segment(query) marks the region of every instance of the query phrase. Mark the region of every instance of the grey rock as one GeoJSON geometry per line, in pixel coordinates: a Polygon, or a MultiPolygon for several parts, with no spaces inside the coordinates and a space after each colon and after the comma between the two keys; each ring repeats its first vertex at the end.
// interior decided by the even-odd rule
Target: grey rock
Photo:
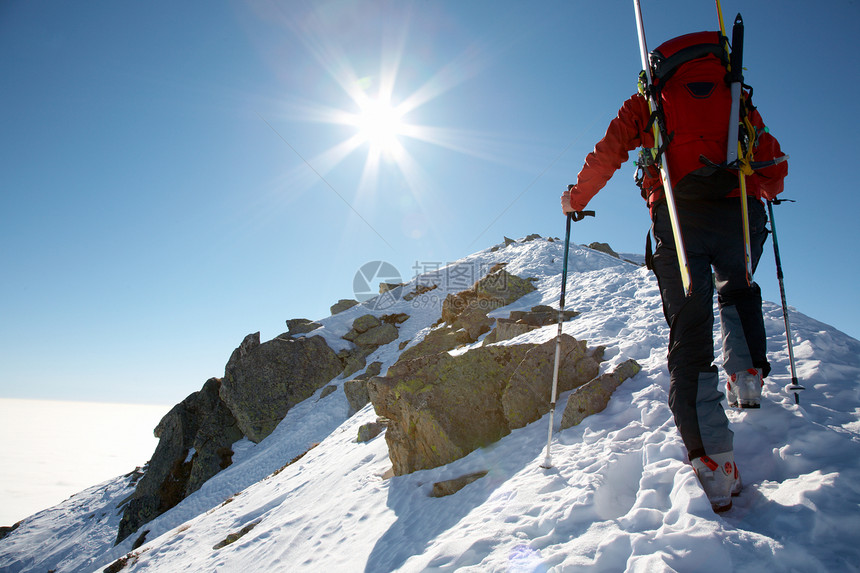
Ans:
{"type": "Polygon", "coordinates": [[[429,332],[421,342],[405,350],[399,360],[408,360],[453,349],[475,341],[492,328],[493,322],[487,315],[490,311],[511,303],[534,289],[530,281],[508,273],[504,270],[505,262],[494,266],[490,273],[467,290],[447,296],[443,302],[441,321],[446,324],[429,332]]]}
{"type": "Polygon", "coordinates": [[[521,297],[535,290],[535,288],[530,280],[521,278],[508,272],[502,269],[488,275],[476,283],[475,290],[479,299],[489,299],[500,302],[500,306],[505,306],[515,301],[521,297]]]}
{"type": "Polygon", "coordinates": [[[332,315],[334,315],[344,311],[360,303],[356,300],[352,299],[341,299],[329,308],[332,315]]]}
{"type": "Polygon", "coordinates": [[[509,340],[515,337],[535,329],[538,327],[507,319],[497,319],[495,327],[483,341],[483,345],[487,345],[505,340],[509,340]]]}
{"type": "Polygon", "coordinates": [[[300,318],[290,319],[286,321],[289,335],[304,334],[320,328],[322,325],[308,319],[300,318]]]}
{"type": "Polygon", "coordinates": [[[344,364],[344,368],[341,374],[342,377],[347,378],[350,376],[366,367],[366,359],[374,350],[374,348],[360,347],[356,347],[351,350],[339,355],[342,359],[344,364]]]}
{"type": "Polygon", "coordinates": [[[399,335],[397,327],[392,324],[387,323],[383,323],[362,333],[355,337],[353,341],[357,346],[371,347],[375,348],[391,342],[397,339],[399,335]]]}
{"type": "MultiPolygon", "coordinates": [[[[154,433],[159,442],[144,474],[137,482],[134,492],[124,505],[116,541],[118,543],[133,533],[141,526],[171,508],[199,488],[203,483],[232,462],[232,444],[241,439],[242,434],[234,417],[219,396],[221,381],[214,378],[207,381],[201,390],[190,395],[166,414],[155,428],[154,433]]],[[[243,347],[247,350],[252,346],[253,340],[243,347]]]]}
{"type": "Polygon", "coordinates": [[[354,320],[352,326],[353,330],[360,334],[366,332],[372,328],[379,326],[381,323],[380,319],[370,313],[359,317],[354,320]]]}
{"type": "MultiPolygon", "coordinates": [[[[555,340],[539,346],[532,344],[478,347],[456,357],[444,352],[421,355],[405,360],[401,358],[384,376],[372,378],[368,383],[368,392],[376,412],[390,420],[386,438],[395,476],[450,463],[474,450],[496,441],[514,429],[537,419],[548,410],[550,377],[555,340]]],[[[602,350],[586,351],[584,345],[565,335],[562,388],[572,387],[596,374],[602,350]]]]}
{"type": "Polygon", "coordinates": [[[588,243],[587,247],[594,250],[608,254],[616,258],[620,258],[618,254],[610,247],[608,243],[597,242],[593,242],[589,244],[588,243]]]}
{"type": "Polygon", "coordinates": [[[324,387],[320,394],[320,396],[318,400],[321,400],[325,398],[335,392],[336,392],[337,388],[337,387],[333,385],[329,385],[324,387]]]}
{"type": "Polygon", "coordinates": [[[592,380],[576,389],[569,397],[561,421],[561,428],[565,429],[579,424],[588,416],[603,411],[608,404],[612,394],[622,382],[636,375],[642,369],[636,361],[631,359],[618,366],[612,373],[608,373],[592,380]]]}
{"type": "Polygon", "coordinates": [[[382,363],[377,361],[370,364],[367,368],[366,372],[352,380],[346,381],[343,386],[349,406],[349,415],[351,416],[361,409],[370,401],[368,392],[367,385],[369,379],[380,374],[382,363]]]}
{"type": "Polygon", "coordinates": [[[391,324],[401,324],[410,318],[409,314],[403,313],[394,313],[396,314],[384,315],[379,318],[383,322],[391,324]]]}
{"type": "Polygon", "coordinates": [[[360,443],[364,443],[369,441],[376,437],[384,431],[386,427],[385,425],[378,422],[371,422],[361,426],[358,431],[357,442],[360,443]]]}
{"type": "Polygon", "coordinates": [[[391,420],[386,437],[395,476],[450,463],[472,451],[496,441],[508,433],[500,398],[507,380],[529,348],[524,346],[508,347],[495,346],[475,349],[461,356],[453,357],[446,352],[398,362],[389,369],[385,377],[373,377],[368,384],[370,398],[377,413],[391,420]]]}
{"type": "MultiPolygon", "coordinates": [[[[552,339],[530,350],[511,376],[502,396],[503,410],[510,429],[520,428],[537,419],[549,411],[552,381],[554,375],[556,339],[552,339]]],[[[557,393],[566,392],[589,381],[598,374],[604,347],[597,347],[589,352],[584,341],[578,341],[565,333],[559,338],[561,345],[557,393]]]]}
{"type": "MultiPolygon", "coordinates": [[[[510,339],[535,329],[558,322],[558,310],[546,305],[539,305],[534,307],[529,311],[512,311],[507,319],[503,318],[497,319],[495,327],[484,340],[482,344],[489,344],[510,339]]],[[[565,310],[562,314],[562,320],[566,321],[580,314],[575,311],[565,310]]]]}
{"type": "Polygon", "coordinates": [[[457,492],[466,486],[482,478],[488,474],[488,471],[481,471],[464,475],[454,479],[437,482],[434,483],[430,496],[438,498],[448,496],[457,492]]]}
{"type": "Polygon", "coordinates": [[[343,365],[338,357],[321,336],[311,336],[294,339],[276,338],[263,344],[259,344],[259,332],[247,336],[231,356],[227,364],[220,389],[220,397],[234,415],[243,434],[256,443],[269,435],[292,407],[307,398],[341,372],[343,365]]]}

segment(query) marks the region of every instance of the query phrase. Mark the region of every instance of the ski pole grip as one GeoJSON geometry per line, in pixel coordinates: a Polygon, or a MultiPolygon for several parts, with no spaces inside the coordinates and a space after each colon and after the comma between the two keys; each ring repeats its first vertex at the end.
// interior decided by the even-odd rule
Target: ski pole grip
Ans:
{"type": "Polygon", "coordinates": [[[584,218],[588,216],[592,217],[596,216],[595,211],[588,210],[590,211],[575,211],[569,214],[574,222],[582,221],[584,218]]]}

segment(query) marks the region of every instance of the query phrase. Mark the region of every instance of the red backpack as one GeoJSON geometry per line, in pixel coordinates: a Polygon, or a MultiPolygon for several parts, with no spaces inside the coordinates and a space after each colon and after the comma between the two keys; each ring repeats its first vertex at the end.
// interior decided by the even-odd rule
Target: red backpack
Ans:
{"type": "Polygon", "coordinates": [[[731,93],[727,80],[728,58],[725,38],[718,32],[707,31],[688,34],[669,40],[651,52],[653,87],[665,127],[664,140],[667,149],[669,172],[679,198],[694,198],[691,193],[694,187],[698,192],[696,198],[724,196],[737,186],[737,174],[716,166],[725,163],[731,100],[731,93]],[[700,197],[706,191],[707,197],[700,197]]]}

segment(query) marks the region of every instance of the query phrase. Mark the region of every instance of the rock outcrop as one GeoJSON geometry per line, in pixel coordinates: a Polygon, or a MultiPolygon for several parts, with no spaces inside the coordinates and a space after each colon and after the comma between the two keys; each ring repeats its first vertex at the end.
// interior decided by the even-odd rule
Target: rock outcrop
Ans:
{"type": "Polygon", "coordinates": [[[350,380],[344,382],[343,387],[349,406],[349,415],[351,416],[363,408],[370,400],[367,386],[369,379],[380,374],[382,362],[374,362],[369,365],[364,373],[350,380]]]}
{"type": "MultiPolygon", "coordinates": [[[[342,370],[343,364],[322,338],[314,336],[293,338],[289,333],[261,345],[258,332],[247,336],[232,354],[225,368],[225,378],[208,380],[201,390],[192,394],[168,412],[154,430],[159,442],[144,474],[137,483],[134,492],[125,503],[117,537],[117,544],[134,532],[141,526],[173,507],[217,473],[232,463],[232,444],[246,437],[258,443],[273,430],[291,407],[310,396],[342,370]]],[[[304,319],[288,322],[293,334],[316,325],[304,319]]]]}
{"type": "Polygon", "coordinates": [[[344,311],[354,306],[359,304],[359,301],[352,299],[340,299],[339,301],[330,307],[331,316],[344,311]]]}
{"type": "Polygon", "coordinates": [[[315,336],[294,338],[279,337],[261,344],[259,332],[248,335],[233,353],[227,363],[220,391],[221,398],[235,417],[242,433],[254,442],[258,442],[270,434],[290,409],[296,404],[310,397],[314,392],[340,373],[343,368],[342,362],[322,337],[315,336]]]}
{"type": "MultiPolygon", "coordinates": [[[[390,420],[386,437],[395,476],[449,463],[500,439],[512,430],[535,420],[548,411],[551,375],[546,376],[547,365],[552,366],[556,343],[555,339],[543,344],[478,347],[456,357],[444,352],[399,361],[388,370],[386,376],[371,379],[368,384],[370,398],[378,414],[390,420]]],[[[584,344],[564,334],[559,392],[566,391],[593,378],[598,372],[602,348],[587,353],[584,344]]]]}
{"type": "Polygon", "coordinates": [[[384,431],[387,426],[387,422],[383,419],[379,419],[375,422],[370,422],[359,427],[357,438],[357,443],[364,443],[370,441],[384,431]]]}
{"type": "Polygon", "coordinates": [[[597,242],[593,242],[589,244],[588,243],[587,247],[620,259],[619,254],[612,249],[608,243],[597,242]]]}
{"type": "Polygon", "coordinates": [[[287,334],[291,336],[310,332],[322,326],[321,324],[304,318],[288,319],[286,322],[288,328],[288,332],[287,334]]]}
{"type": "Polygon", "coordinates": [[[235,418],[219,396],[221,380],[213,378],[206,382],[201,390],[192,394],[169,411],[153,431],[159,442],[145,473],[138,482],[135,491],[125,504],[116,542],[120,542],[143,525],[174,506],[191,493],[197,490],[207,480],[232,462],[232,444],[243,437],[235,418]]]}
{"type": "Polygon", "coordinates": [[[464,487],[486,476],[489,472],[485,470],[481,471],[475,472],[452,479],[434,483],[429,497],[443,497],[452,495],[464,487]]]}
{"type": "Polygon", "coordinates": [[[634,360],[630,359],[616,367],[613,372],[602,375],[577,388],[569,397],[561,421],[561,430],[577,425],[588,416],[603,411],[608,405],[611,395],[621,383],[639,373],[641,366],[634,360]]]}
{"type": "Polygon", "coordinates": [[[353,321],[352,329],[341,337],[353,343],[353,348],[342,351],[339,356],[345,365],[342,376],[348,377],[366,367],[366,358],[380,347],[394,341],[399,337],[398,325],[410,317],[403,313],[395,315],[386,315],[380,318],[372,314],[361,315],[353,321]]]}
{"type": "MultiPolygon", "coordinates": [[[[511,430],[522,427],[538,419],[549,411],[551,396],[551,383],[554,374],[556,338],[530,349],[509,379],[504,393],[501,398],[503,409],[508,426],[511,430]]],[[[588,350],[585,341],[577,341],[572,336],[562,335],[560,339],[561,348],[557,389],[559,393],[581,386],[597,376],[605,347],[588,350]]]]}
{"type": "Polygon", "coordinates": [[[448,295],[443,302],[442,309],[441,324],[426,335],[422,341],[405,350],[400,359],[409,360],[420,356],[434,354],[453,349],[459,346],[477,341],[482,335],[490,331],[496,320],[488,317],[489,312],[510,304],[535,289],[531,281],[508,273],[502,264],[491,269],[490,273],[475,283],[471,289],[448,295]]]}
{"type": "MultiPolygon", "coordinates": [[[[497,318],[495,327],[483,340],[484,345],[514,338],[520,335],[547,325],[557,323],[558,319],[558,310],[546,305],[538,305],[527,311],[513,311],[508,318],[497,318]]],[[[562,320],[567,321],[579,315],[577,311],[565,310],[562,313],[562,320]]]]}

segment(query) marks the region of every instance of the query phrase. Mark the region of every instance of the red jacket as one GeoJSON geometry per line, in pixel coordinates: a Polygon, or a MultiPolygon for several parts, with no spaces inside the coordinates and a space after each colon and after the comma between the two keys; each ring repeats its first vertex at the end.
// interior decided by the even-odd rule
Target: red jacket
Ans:
{"type": "MultiPolygon", "coordinates": [[[[580,212],[628,158],[630,151],[640,147],[653,148],[653,130],[645,130],[650,116],[648,104],[645,98],[637,93],[626,101],[610,124],[604,137],[586,157],[584,165],[577,178],[577,183],[571,191],[571,207],[580,212]]],[[[754,175],[748,176],[746,182],[747,194],[754,197],[772,199],[783,190],[783,180],[787,173],[787,161],[758,170],[754,175]]],[[[669,171],[674,188],[687,174],[704,166],[699,161],[679,154],[673,156],[671,143],[667,150],[669,171]]],[[[761,131],[758,136],[755,152],[755,161],[769,160],[783,155],[777,140],[766,131],[761,131]]],[[[655,169],[651,174],[647,173],[642,186],[642,194],[651,209],[663,196],[662,183],[655,169]]],[[[764,123],[757,111],[753,110],[750,115],[753,125],[760,130],[764,130],[764,123]]],[[[739,196],[740,192],[736,187],[728,196],[739,196]]],[[[725,156],[713,160],[722,162],[725,156]]]]}

